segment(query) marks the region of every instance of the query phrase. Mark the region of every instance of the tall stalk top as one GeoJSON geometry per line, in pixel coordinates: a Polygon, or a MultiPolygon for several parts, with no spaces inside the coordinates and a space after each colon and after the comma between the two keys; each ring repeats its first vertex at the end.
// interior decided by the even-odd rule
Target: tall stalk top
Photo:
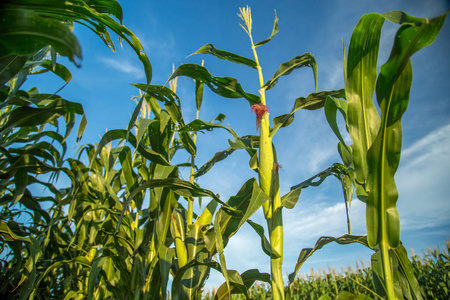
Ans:
{"type": "Polygon", "coordinates": [[[252,25],[251,10],[249,6],[245,7],[247,8],[241,7],[243,8],[239,8],[240,12],[241,13],[237,15],[241,18],[245,25],[245,28],[241,23],[240,25],[246,32],[250,37],[251,35],[252,25]]]}

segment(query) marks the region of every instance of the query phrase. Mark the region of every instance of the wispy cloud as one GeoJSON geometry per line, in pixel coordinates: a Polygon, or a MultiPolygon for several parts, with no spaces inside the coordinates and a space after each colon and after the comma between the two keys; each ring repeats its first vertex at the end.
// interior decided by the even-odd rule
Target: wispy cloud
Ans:
{"type": "Polygon", "coordinates": [[[120,60],[120,61],[115,59],[103,57],[99,59],[108,66],[121,72],[127,73],[128,74],[132,74],[134,78],[139,79],[144,78],[145,76],[144,70],[141,68],[137,67],[130,62],[126,60],[120,60]]]}
{"type": "Polygon", "coordinates": [[[450,167],[450,124],[437,129],[421,139],[408,148],[404,150],[401,164],[396,178],[399,192],[399,196],[398,205],[404,230],[414,230],[442,226],[450,226],[450,221],[447,216],[450,214],[450,204],[449,200],[450,190],[448,171],[450,167]]]}

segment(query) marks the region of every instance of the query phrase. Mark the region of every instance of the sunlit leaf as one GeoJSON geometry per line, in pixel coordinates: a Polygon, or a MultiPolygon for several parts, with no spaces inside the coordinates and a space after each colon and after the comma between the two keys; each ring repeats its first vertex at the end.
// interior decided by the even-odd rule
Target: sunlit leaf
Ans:
{"type": "Polygon", "coordinates": [[[278,18],[275,10],[275,16],[273,28],[271,35],[266,39],[255,44],[255,47],[258,47],[263,45],[267,43],[272,40],[275,35],[279,32],[278,22],[278,18]]]}
{"type": "Polygon", "coordinates": [[[313,69],[315,80],[316,90],[317,92],[317,65],[314,56],[309,53],[308,53],[298,56],[285,63],[281,64],[276,72],[271,79],[264,84],[263,89],[268,90],[272,88],[277,84],[278,80],[281,76],[290,74],[296,69],[303,67],[310,67],[313,69]]]}
{"type": "Polygon", "coordinates": [[[207,69],[199,65],[191,64],[183,64],[177,68],[167,81],[169,81],[176,77],[181,76],[185,76],[204,83],[214,92],[217,94],[227,98],[239,98],[243,97],[251,104],[255,104],[260,103],[260,98],[256,95],[245,92],[240,84],[237,79],[226,77],[215,77],[210,74],[207,69]]]}
{"type": "Polygon", "coordinates": [[[215,56],[220,59],[227,60],[238,64],[242,64],[252,68],[256,69],[256,63],[254,60],[247,58],[241,56],[230,52],[218,49],[216,49],[212,44],[208,44],[203,46],[193,53],[190,55],[199,54],[211,54],[215,56]]]}

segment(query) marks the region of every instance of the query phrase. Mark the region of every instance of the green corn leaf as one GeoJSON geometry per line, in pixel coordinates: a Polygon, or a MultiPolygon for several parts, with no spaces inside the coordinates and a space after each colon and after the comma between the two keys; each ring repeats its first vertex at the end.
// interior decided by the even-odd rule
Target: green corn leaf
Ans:
{"type": "Polygon", "coordinates": [[[214,193],[208,190],[199,187],[191,182],[182,180],[178,178],[166,178],[162,179],[153,179],[143,183],[138,187],[132,191],[126,200],[124,204],[124,208],[120,217],[117,225],[116,230],[117,231],[123,218],[125,210],[128,206],[131,201],[136,195],[142,191],[150,188],[152,189],[160,187],[164,187],[168,188],[172,190],[179,195],[186,198],[195,197],[199,197],[203,196],[212,198],[219,203],[223,205],[223,209],[224,209],[231,215],[235,215],[239,216],[243,214],[242,212],[230,205],[225,203],[218,198],[214,193]]]}
{"type": "Polygon", "coordinates": [[[215,217],[214,222],[214,229],[216,238],[215,240],[215,244],[217,252],[219,256],[219,260],[221,265],[221,270],[224,277],[226,281],[226,285],[227,291],[230,291],[230,284],[229,275],[226,266],[226,262],[225,257],[223,252],[224,250],[224,244],[222,235],[221,222],[221,218],[222,214],[218,213],[215,217]]]}
{"type": "Polygon", "coordinates": [[[228,291],[225,283],[218,288],[216,293],[214,299],[230,299],[230,294],[244,294],[249,299],[248,291],[254,283],[255,281],[270,282],[270,275],[267,273],[260,273],[260,271],[256,269],[248,270],[241,274],[233,270],[228,270],[230,278],[230,291],[228,291]]]}
{"type": "Polygon", "coordinates": [[[373,300],[373,298],[363,294],[356,295],[346,291],[341,291],[338,296],[337,300],[373,300]]]}
{"type": "Polygon", "coordinates": [[[313,248],[304,248],[300,253],[297,262],[295,266],[295,271],[289,274],[289,285],[291,286],[294,281],[295,277],[303,263],[316,251],[320,249],[328,243],[335,242],[341,245],[351,244],[354,243],[358,243],[364,245],[368,247],[367,238],[364,236],[348,235],[344,235],[338,238],[330,237],[323,236],[325,237],[320,237],[313,248]]]}
{"type": "Polygon", "coordinates": [[[291,191],[302,188],[306,188],[310,186],[319,186],[327,177],[331,175],[336,176],[346,171],[344,166],[343,165],[338,163],[334,163],[332,166],[323,171],[300,183],[296,185],[291,187],[291,191]]]}
{"type": "Polygon", "coordinates": [[[272,88],[277,84],[278,80],[281,76],[290,74],[293,71],[299,68],[304,67],[310,67],[313,69],[315,82],[315,89],[317,92],[317,65],[314,56],[309,53],[308,53],[298,56],[285,63],[281,64],[280,66],[271,79],[266,82],[262,88],[266,90],[270,90],[272,88]]]}
{"type": "Polygon", "coordinates": [[[139,144],[144,136],[144,135],[149,129],[149,125],[154,122],[155,122],[155,120],[143,118],[140,118],[137,127],[136,140],[137,144],[139,144]]]}
{"type": "MultiPolygon", "coordinates": [[[[118,1],[112,0],[108,1],[104,0],[87,1],[89,2],[75,0],[60,2],[52,0],[42,0],[37,3],[31,0],[3,0],[3,6],[9,10],[20,10],[20,8],[25,6],[31,9],[26,11],[32,12],[31,8],[39,18],[44,20],[47,24],[55,22],[61,25],[65,22],[77,22],[87,27],[99,36],[108,47],[115,51],[115,47],[107,28],[111,29],[118,35],[120,39],[126,41],[134,51],[143,64],[147,80],[148,85],[152,78],[152,67],[142,45],[136,35],[126,27],[116,21],[113,16],[117,18],[121,23],[123,18],[122,9],[118,1]]],[[[63,41],[70,36],[74,36],[67,26],[67,36],[60,34],[63,41]]],[[[43,34],[51,33],[57,36],[58,32],[51,28],[43,34]]],[[[36,37],[38,43],[46,43],[45,38],[36,37]]],[[[67,55],[66,51],[61,52],[62,49],[55,47],[62,55],[67,55]]],[[[39,22],[37,28],[45,26],[39,22]]],[[[8,16],[13,16],[8,13],[8,16]]],[[[4,32],[3,27],[1,32],[4,32]]],[[[22,19],[18,18],[22,22],[22,19]]]]}
{"type": "Polygon", "coordinates": [[[328,96],[331,96],[340,98],[344,98],[345,94],[343,89],[339,90],[325,91],[310,94],[306,97],[300,97],[295,99],[294,106],[289,114],[286,114],[278,116],[273,119],[273,127],[270,135],[273,136],[280,127],[285,127],[290,125],[294,120],[294,113],[300,109],[313,110],[319,109],[323,107],[328,96]]]}
{"type": "Polygon", "coordinates": [[[339,130],[337,122],[337,111],[339,110],[345,121],[347,118],[347,101],[330,96],[328,96],[325,102],[324,109],[326,118],[329,124],[336,136],[343,145],[347,147],[345,142],[339,130]]]}
{"type": "Polygon", "coordinates": [[[393,258],[397,259],[398,265],[398,272],[400,283],[402,290],[404,296],[408,299],[420,300],[423,299],[421,289],[419,284],[415,276],[414,268],[408,256],[407,252],[402,243],[398,247],[392,250],[393,254],[393,258]]]}
{"type": "Polygon", "coordinates": [[[280,256],[272,246],[265,236],[264,232],[264,228],[260,225],[254,222],[249,219],[247,221],[260,237],[261,239],[261,245],[263,250],[269,257],[274,258],[279,258],[280,256]]]}
{"type": "Polygon", "coordinates": [[[195,89],[196,103],[196,107],[197,111],[201,111],[200,110],[202,103],[203,99],[204,83],[200,81],[196,80],[195,83],[196,84],[195,89]]]}
{"type": "Polygon", "coordinates": [[[97,281],[100,274],[101,274],[101,270],[105,272],[106,278],[108,278],[112,276],[111,271],[112,273],[112,261],[110,257],[106,256],[98,258],[94,261],[91,267],[88,278],[87,297],[88,300],[93,299],[94,291],[96,287],[98,287],[97,281]]]}
{"type": "Polygon", "coordinates": [[[207,173],[216,163],[225,159],[226,158],[235,151],[232,147],[229,148],[223,151],[215,153],[213,157],[211,159],[198,169],[198,171],[193,174],[194,178],[200,177],[201,176],[207,173]]]}
{"type": "MultiPolygon", "coordinates": [[[[268,196],[263,192],[257,183],[256,179],[252,178],[245,183],[244,184],[236,195],[231,197],[226,203],[226,206],[222,206],[216,214],[220,214],[221,225],[220,225],[224,246],[227,246],[228,241],[247,220],[261,207],[264,202],[268,200],[268,196]],[[236,215],[234,211],[240,212],[236,215]],[[234,210],[230,212],[230,207],[234,210]]],[[[207,248],[210,253],[214,253],[215,242],[216,238],[215,231],[209,231],[205,240],[207,248]]]]}
{"type": "Polygon", "coordinates": [[[369,171],[366,158],[368,150],[377,136],[380,126],[380,118],[373,101],[373,96],[375,89],[377,66],[377,61],[381,29],[385,20],[378,14],[372,13],[364,15],[354,29],[351,39],[348,54],[348,58],[345,69],[345,95],[348,102],[347,115],[346,121],[351,138],[353,142],[353,156],[356,174],[356,180],[361,184],[365,184],[369,171]]]}
{"type": "Polygon", "coordinates": [[[77,39],[68,26],[57,20],[49,18],[44,18],[30,10],[26,9],[2,8],[2,17],[0,20],[0,38],[2,41],[2,46],[0,50],[0,57],[15,55],[29,55],[35,53],[45,46],[50,45],[56,49],[61,55],[66,56],[73,62],[76,63],[76,59],[81,59],[81,48],[77,39]]]}
{"type": "Polygon", "coordinates": [[[131,84],[157,100],[163,102],[172,119],[174,123],[181,123],[181,125],[184,125],[182,118],[181,108],[180,104],[180,100],[174,92],[168,88],[164,86],[155,85],[139,84],[131,84]]]}
{"type": "Polygon", "coordinates": [[[301,193],[302,185],[299,186],[295,188],[291,188],[291,191],[284,195],[281,199],[282,206],[287,208],[288,209],[293,209],[297,203],[299,199],[301,193]]]}
{"type": "Polygon", "coordinates": [[[8,242],[17,241],[25,242],[27,243],[31,243],[31,240],[28,238],[20,236],[16,234],[12,231],[11,230],[6,222],[0,220],[0,233],[3,239],[8,242]]]}
{"type": "Polygon", "coordinates": [[[210,74],[207,69],[199,65],[191,64],[185,64],[178,67],[170,77],[167,82],[178,76],[184,76],[189,77],[195,80],[200,81],[207,85],[211,90],[217,94],[227,98],[245,98],[251,105],[260,103],[260,99],[259,96],[245,92],[240,84],[237,79],[226,77],[215,77],[210,74]]]}
{"type": "Polygon", "coordinates": [[[413,54],[434,41],[444,22],[446,15],[429,20],[425,19],[419,25],[407,23],[402,25],[396,33],[394,44],[389,60],[381,68],[376,87],[376,93],[382,116],[382,120],[380,132],[369,151],[367,160],[370,171],[368,183],[370,192],[367,201],[366,219],[369,245],[374,246],[383,241],[387,242],[390,247],[395,248],[400,244],[400,223],[396,203],[398,196],[394,178],[399,163],[402,140],[401,125],[401,118],[408,105],[412,78],[412,69],[410,58],[413,54]]]}
{"type": "Polygon", "coordinates": [[[159,259],[160,269],[162,281],[161,285],[162,295],[162,299],[167,299],[167,286],[169,278],[169,274],[173,259],[175,255],[175,249],[172,249],[167,247],[163,244],[162,244],[159,251],[159,259]]]}
{"type": "Polygon", "coordinates": [[[235,136],[235,132],[233,131],[229,128],[223,125],[215,123],[210,122],[206,122],[199,119],[196,119],[182,127],[177,131],[180,132],[195,132],[203,130],[211,131],[215,128],[221,128],[226,130],[235,136]]]}
{"type": "Polygon", "coordinates": [[[193,53],[190,55],[199,54],[211,54],[222,60],[227,60],[233,62],[233,63],[242,64],[252,68],[256,69],[256,63],[254,60],[244,57],[238,55],[230,52],[218,49],[216,49],[212,44],[208,44],[203,46],[193,53]]]}
{"type": "Polygon", "coordinates": [[[219,263],[215,261],[210,260],[200,261],[195,260],[191,260],[189,263],[182,267],[175,273],[172,286],[172,296],[174,300],[193,299],[188,297],[182,289],[183,285],[183,281],[182,280],[186,272],[191,268],[198,266],[206,266],[221,272],[221,267],[219,263]]]}
{"type": "Polygon", "coordinates": [[[31,75],[38,74],[50,71],[62,79],[67,83],[72,79],[72,76],[69,70],[63,65],[58,63],[54,63],[50,60],[40,60],[42,61],[31,62],[26,64],[25,66],[27,67],[31,67],[35,68],[39,67],[43,69],[33,71],[30,73],[31,75]]]}
{"type": "Polygon", "coordinates": [[[0,58],[0,86],[2,86],[12,79],[24,66],[25,64],[31,56],[30,56],[11,55],[0,58]]]}
{"type": "Polygon", "coordinates": [[[127,127],[128,132],[129,130],[130,132],[135,125],[142,107],[143,101],[144,103],[145,94],[141,96],[139,101],[134,109],[127,127]]]}
{"type": "Polygon", "coordinates": [[[99,144],[96,152],[94,156],[95,157],[100,153],[101,149],[109,143],[114,140],[126,140],[144,157],[156,163],[164,165],[170,165],[166,158],[160,154],[146,147],[141,143],[137,144],[135,136],[131,132],[130,134],[127,130],[117,129],[115,130],[111,130],[104,134],[99,144]]]}
{"type": "Polygon", "coordinates": [[[271,35],[266,39],[255,44],[255,47],[258,47],[263,45],[267,43],[272,40],[272,39],[279,31],[278,20],[276,12],[276,9],[275,11],[275,16],[273,28],[271,35]]]}

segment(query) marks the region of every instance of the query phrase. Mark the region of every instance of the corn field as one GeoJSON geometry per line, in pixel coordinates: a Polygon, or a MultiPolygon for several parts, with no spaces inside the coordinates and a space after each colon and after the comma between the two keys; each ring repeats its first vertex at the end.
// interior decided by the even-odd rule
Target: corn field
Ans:
{"type": "MultiPolygon", "coordinates": [[[[206,57],[206,63],[181,63],[162,84],[155,84],[152,64],[138,36],[124,25],[122,5],[116,0],[2,0],[0,7],[0,296],[11,299],[136,299],[201,299],[211,271],[223,275],[223,283],[207,299],[268,299],[279,300],[302,299],[444,299],[448,294],[448,252],[431,251],[423,256],[409,259],[401,239],[400,216],[397,208],[398,192],[395,176],[401,157],[403,137],[402,118],[408,107],[412,84],[412,56],[434,42],[444,24],[448,12],[430,19],[412,16],[400,10],[364,14],[355,26],[348,44],[343,43],[343,86],[335,90],[319,90],[318,62],[312,52],[300,53],[276,66],[269,66],[277,59],[264,60],[266,45],[276,43],[280,28],[276,10],[269,24],[272,28],[265,39],[256,40],[260,30],[249,6],[239,8],[236,18],[247,41],[249,57],[218,48],[211,43],[200,46],[191,55],[206,57]],[[144,81],[130,84],[138,96],[131,97],[136,103],[125,128],[107,130],[95,144],[80,144],[87,127],[85,107],[60,95],[73,76],[64,63],[80,67],[82,45],[73,26],[81,26],[111,50],[117,50],[112,36],[118,36],[120,47],[127,46],[140,64],[144,81]],[[296,207],[304,189],[313,190],[328,178],[338,179],[338,190],[346,209],[347,230],[337,237],[324,235],[318,238],[314,246],[295,250],[299,258],[290,266],[286,266],[286,219],[283,213],[296,207]],[[281,189],[283,174],[277,136],[291,124],[306,120],[294,117],[301,112],[322,112],[324,126],[336,136],[332,146],[339,161],[313,172],[285,191],[281,189]],[[302,266],[314,253],[331,243],[340,245],[359,244],[371,251],[370,268],[363,267],[356,270],[311,272],[310,276],[298,277],[302,266]],[[217,165],[228,159],[235,152],[242,152],[252,177],[242,179],[231,196],[224,197],[199,183],[217,165]],[[254,268],[243,271],[231,269],[225,248],[245,224],[258,239],[257,246],[270,269],[267,273],[254,268]],[[278,104],[268,91],[280,87],[279,83],[294,72],[307,72],[312,83],[307,94],[291,99],[292,109],[271,117],[270,106],[278,104]],[[234,100],[244,105],[257,127],[233,129],[234,124],[225,125],[223,113],[203,118],[206,103],[218,99],[231,106],[234,100]],[[253,92],[235,77],[214,75],[209,59],[238,65],[254,72],[253,92]],[[218,131],[226,135],[226,148],[221,148],[208,159],[199,159],[199,133],[210,135],[218,131]],[[349,211],[351,201],[360,201],[365,208],[365,234],[352,234],[349,211]],[[384,22],[396,28],[389,59],[382,64],[378,60],[384,22]],[[41,81],[29,89],[26,80],[47,73],[65,82],[60,88],[50,79],[51,89],[41,81]],[[194,114],[184,114],[182,103],[191,98],[196,101],[189,108],[194,114]],[[180,77],[186,77],[191,85],[180,92],[180,77]],[[70,143],[73,130],[77,133],[75,145],[70,143]],[[252,217],[261,213],[262,225],[252,217]],[[268,77],[267,70],[276,71],[268,77]]],[[[305,137],[311,144],[318,137],[305,137]]]]}
{"type": "MultiPolygon", "coordinates": [[[[359,265],[357,262],[355,270],[351,267],[337,270],[333,268],[327,270],[323,269],[317,270],[312,269],[309,274],[301,274],[294,280],[293,289],[293,299],[297,300],[306,299],[314,300],[317,299],[339,299],[339,295],[343,295],[343,291],[360,296],[359,300],[364,298],[360,295],[366,295],[372,299],[381,299],[376,296],[375,287],[372,279],[373,275],[370,267],[366,267],[362,261],[359,265]]],[[[447,240],[445,249],[429,249],[421,255],[413,254],[411,258],[413,266],[414,273],[419,283],[421,291],[425,299],[445,300],[450,298],[450,241],[447,240]]],[[[270,286],[263,283],[257,282],[249,291],[249,297],[256,300],[271,299],[271,291],[270,286]]],[[[213,300],[215,291],[205,292],[203,299],[208,300],[213,300]]],[[[243,295],[236,295],[229,298],[234,300],[246,299],[243,295]]]]}

